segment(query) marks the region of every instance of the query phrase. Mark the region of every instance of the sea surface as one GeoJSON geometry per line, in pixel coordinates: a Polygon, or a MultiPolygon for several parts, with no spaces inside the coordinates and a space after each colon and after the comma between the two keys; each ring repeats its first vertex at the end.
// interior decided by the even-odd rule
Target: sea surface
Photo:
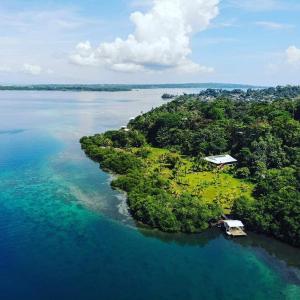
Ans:
{"type": "Polygon", "coordinates": [[[284,299],[295,300],[300,299],[300,250],[266,237],[253,234],[241,239],[229,239],[217,228],[198,235],[164,234],[157,231],[138,227],[128,213],[124,195],[110,188],[111,177],[100,170],[97,164],[88,159],[80,149],[79,137],[125,126],[129,119],[165,102],[160,98],[164,92],[183,93],[178,90],[174,91],[153,89],[124,92],[75,93],[69,92],[0,92],[0,300],[24,299],[29,300],[75,299],[90,300],[98,299],[111,300],[175,299],[184,300],[195,299],[211,300],[258,299],[269,300],[284,299]]]}

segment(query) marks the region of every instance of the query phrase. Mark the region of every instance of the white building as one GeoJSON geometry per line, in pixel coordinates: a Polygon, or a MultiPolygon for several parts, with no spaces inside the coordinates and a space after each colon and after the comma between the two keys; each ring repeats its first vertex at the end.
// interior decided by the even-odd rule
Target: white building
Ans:
{"type": "Polygon", "coordinates": [[[237,160],[231,156],[227,154],[222,155],[212,156],[211,156],[203,158],[207,161],[212,163],[216,165],[223,165],[232,164],[237,162],[237,160]]]}
{"type": "Polygon", "coordinates": [[[122,131],[129,132],[130,130],[130,129],[126,127],[128,126],[122,126],[121,129],[122,131]]]}

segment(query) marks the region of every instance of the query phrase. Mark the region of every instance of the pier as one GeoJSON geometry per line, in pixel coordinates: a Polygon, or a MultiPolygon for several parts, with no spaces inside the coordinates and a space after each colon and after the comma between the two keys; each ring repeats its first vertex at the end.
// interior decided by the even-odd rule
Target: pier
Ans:
{"type": "Polygon", "coordinates": [[[224,222],[223,222],[227,235],[234,237],[245,236],[247,236],[246,232],[244,230],[244,225],[241,221],[237,220],[224,220],[224,222]]]}

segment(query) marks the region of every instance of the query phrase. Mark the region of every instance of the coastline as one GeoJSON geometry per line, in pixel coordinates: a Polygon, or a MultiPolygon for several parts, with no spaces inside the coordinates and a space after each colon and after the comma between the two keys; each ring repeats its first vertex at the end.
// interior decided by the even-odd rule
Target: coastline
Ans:
{"type": "MultiPolygon", "coordinates": [[[[89,157],[99,163],[102,170],[112,172],[116,177],[111,183],[112,187],[126,193],[129,210],[135,220],[151,227],[167,232],[181,232],[194,233],[201,232],[220,220],[222,216],[230,214],[246,223],[247,228],[254,232],[261,232],[297,246],[300,240],[298,237],[299,233],[293,224],[297,221],[297,214],[289,220],[292,231],[287,230],[284,224],[284,219],[276,219],[275,210],[281,210],[276,197],[288,197],[288,201],[297,205],[298,196],[296,171],[292,163],[292,155],[290,159],[291,163],[284,166],[280,159],[284,150],[280,148],[273,150],[274,142],[269,140],[269,134],[264,139],[259,130],[264,130],[265,124],[261,124],[257,131],[255,121],[256,108],[267,106],[276,111],[279,101],[275,99],[283,94],[297,94],[300,87],[287,87],[278,89],[273,89],[254,91],[204,91],[197,95],[185,95],[135,118],[119,130],[114,130],[88,137],[83,137],[80,141],[82,148],[89,157]],[[247,162],[256,149],[244,151],[243,145],[248,142],[250,147],[257,145],[256,134],[263,144],[270,143],[270,151],[266,148],[265,156],[274,155],[272,151],[278,151],[278,168],[274,169],[274,164],[270,159],[270,166],[261,167],[260,157],[256,153],[254,164],[247,162]],[[204,159],[204,155],[219,154],[226,151],[237,157],[237,167],[231,168],[213,166],[204,159]],[[227,125],[236,121],[231,116],[231,112],[225,112],[227,106],[240,110],[249,110],[248,114],[236,115],[236,119],[245,118],[245,129],[235,129],[227,125]],[[201,144],[202,140],[205,136],[200,137],[200,144],[186,148],[185,134],[187,130],[198,139],[199,131],[206,135],[212,135],[213,139],[201,144]],[[244,134],[244,130],[251,130],[247,115],[253,113],[253,133],[244,134]],[[273,100],[258,100],[246,101],[245,96],[252,98],[261,95],[273,100]],[[269,214],[269,228],[264,227],[264,214],[269,214]],[[174,148],[172,134],[183,131],[176,137],[178,144],[174,148]],[[274,210],[268,211],[269,201],[273,201],[274,210]],[[188,120],[195,117],[195,114],[200,114],[193,123],[188,120]],[[290,193],[286,194],[286,185],[289,185],[290,193]],[[233,99],[221,98],[230,95],[233,99]],[[275,230],[272,222],[277,222],[275,230]],[[265,208],[259,208],[262,202],[265,208]],[[198,122],[198,129],[193,129],[198,122]],[[223,144],[224,151],[218,144],[223,144]]],[[[278,148],[284,141],[279,130],[279,135],[272,138],[278,140],[278,148]]],[[[296,131],[299,125],[298,121],[288,116],[296,131]]],[[[297,100],[287,99],[286,103],[297,104],[297,100]]],[[[267,110],[261,110],[262,117],[266,118],[267,110]]],[[[291,213],[287,205],[284,214],[291,213]]],[[[284,101],[280,110],[287,109],[284,101]]],[[[279,126],[271,123],[266,126],[279,126]]],[[[289,143],[283,149],[288,149],[289,143]]]]}

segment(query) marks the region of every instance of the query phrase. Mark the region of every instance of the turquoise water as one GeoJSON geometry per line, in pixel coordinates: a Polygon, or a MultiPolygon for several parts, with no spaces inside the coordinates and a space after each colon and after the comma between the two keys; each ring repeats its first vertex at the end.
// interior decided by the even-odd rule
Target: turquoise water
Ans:
{"type": "Polygon", "coordinates": [[[165,91],[147,90],[118,93],[67,93],[45,92],[0,92],[0,285],[1,299],[24,299],[28,300],[69,299],[245,299],[300,299],[300,250],[268,238],[252,234],[245,239],[228,240],[219,230],[211,230],[199,235],[171,235],[137,227],[127,212],[124,197],[109,187],[110,176],[104,173],[81,152],[78,140],[81,136],[119,127],[127,122],[129,118],[164,102],[159,97],[165,91]]]}

